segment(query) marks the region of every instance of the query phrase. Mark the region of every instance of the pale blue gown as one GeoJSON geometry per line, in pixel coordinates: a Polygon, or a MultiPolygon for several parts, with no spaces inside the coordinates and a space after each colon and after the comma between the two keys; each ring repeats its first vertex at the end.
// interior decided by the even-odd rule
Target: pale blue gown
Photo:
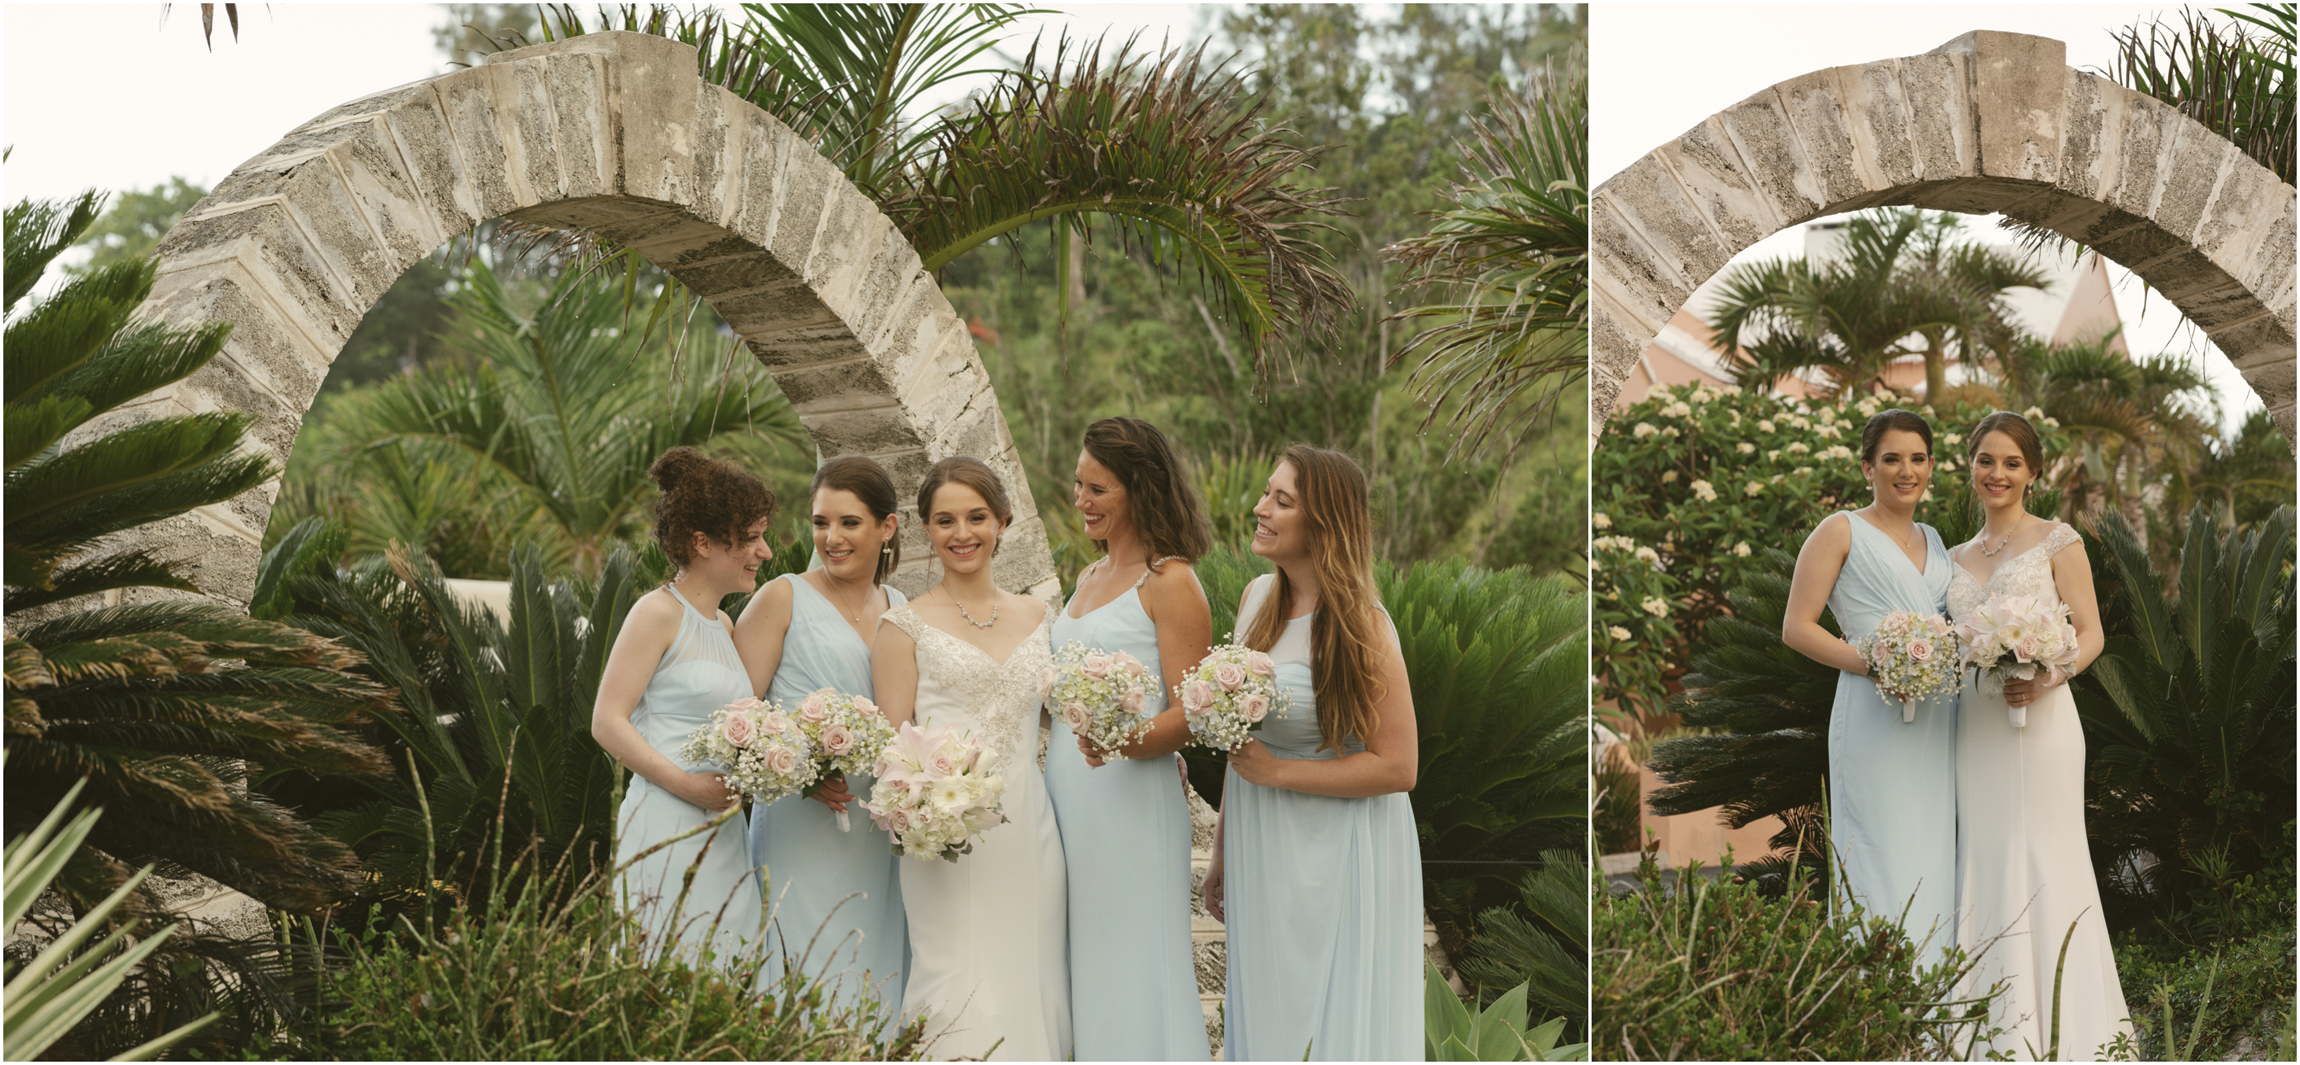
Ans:
{"type": "MultiPolygon", "coordinates": [[[[743,818],[739,813],[714,830],[685,838],[637,861],[619,876],[618,887],[623,904],[637,914],[652,951],[673,940],[693,958],[706,943],[720,965],[733,965],[754,954],[762,923],[761,896],[745,841],[743,818]],[[691,866],[696,872],[682,902],[682,879],[691,866]]],[[[678,630],[629,720],[649,745],[686,771],[724,769],[717,765],[687,763],[676,753],[695,729],[708,723],[713,712],[751,694],[748,675],[723,622],[700,612],[668,585],[664,589],[683,606],[678,630]]],[[[618,867],[651,846],[707,823],[716,816],[632,773],[618,815],[616,859],[618,867]]]]}
{"type": "MultiPolygon", "coordinates": [[[[1076,1060],[1207,1060],[1207,1031],[1197,992],[1191,940],[1191,818],[1173,757],[1110,762],[1099,768],[1088,767],[1068,726],[1055,715],[1045,773],[1066,856],[1072,1021],[1076,1060]]],[[[1066,609],[1055,619],[1051,644],[1057,651],[1073,641],[1109,652],[1127,651],[1143,662],[1153,678],[1163,678],[1155,627],[1140,603],[1141,581],[1112,601],[1078,619],[1066,609]]],[[[1152,716],[1166,709],[1163,680],[1153,686],[1147,709],[1152,716]]]]}
{"type": "MultiPolygon", "coordinates": [[[[750,845],[766,895],[772,929],[768,966],[777,966],[785,958],[833,981],[835,1001],[847,1005],[865,986],[891,1005],[902,987],[894,978],[906,965],[907,932],[895,857],[885,836],[859,807],[875,779],[868,774],[851,774],[846,787],[859,801],[849,804],[849,832],[839,832],[834,811],[810,798],[792,795],[752,811],[750,845]]],[[[792,585],[792,611],[780,661],[766,696],[791,711],[810,694],[825,687],[850,695],[872,696],[870,649],[820,592],[798,574],[777,578],[792,585]]],[[[901,592],[887,588],[890,609],[906,602],[901,592]]],[[[779,971],[771,967],[764,976],[771,981],[779,971]]]]}
{"type": "MultiPolygon", "coordinates": [[[[1841,672],[1830,721],[1828,790],[1831,832],[1843,889],[1871,914],[1901,920],[1912,941],[1928,945],[1927,955],[1955,944],[1957,793],[1956,753],[1957,703],[1952,695],[1918,701],[1913,722],[1903,723],[1901,703],[1885,699],[1870,678],[1841,672]]],[[[1892,610],[1943,614],[1953,565],[1935,529],[1918,523],[1926,544],[1926,563],[1921,573],[1893,538],[1853,512],[1844,513],[1851,527],[1850,550],[1826,604],[1846,637],[1866,636],[1892,610]]]]}
{"type": "MultiPolygon", "coordinates": [[[[1410,800],[1404,792],[1350,800],[1257,786],[1231,771],[1224,784],[1224,889],[1227,941],[1225,1059],[1237,1060],[1421,1060],[1424,1054],[1422,889],[1419,848],[1410,800]]],[[[1268,719],[1257,736],[1275,756],[1290,759],[1332,759],[1341,752],[1317,750],[1320,740],[1311,674],[1311,615],[1291,620],[1272,651],[1277,679],[1292,701],[1286,717],[1268,719]]],[[[1237,623],[1242,633],[1263,605],[1274,581],[1264,576],[1253,587],[1237,623]]]]}

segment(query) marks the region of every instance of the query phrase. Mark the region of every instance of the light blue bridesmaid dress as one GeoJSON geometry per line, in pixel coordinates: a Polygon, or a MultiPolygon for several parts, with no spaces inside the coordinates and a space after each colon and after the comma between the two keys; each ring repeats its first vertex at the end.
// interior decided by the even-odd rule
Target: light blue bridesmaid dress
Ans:
{"type": "MultiPolygon", "coordinates": [[[[1918,701],[1913,722],[1903,723],[1901,704],[1883,698],[1872,679],[1841,672],[1831,716],[1828,743],[1831,835],[1844,888],[1871,914],[1899,919],[1906,906],[1904,926],[1912,941],[1927,944],[1929,954],[1955,944],[1957,703],[1952,695],[1918,701]]],[[[1926,542],[1926,563],[1921,573],[1891,537],[1855,513],[1844,512],[1851,529],[1850,551],[1826,604],[1847,638],[1869,634],[1889,611],[1943,614],[1952,565],[1936,530],[1918,523],[1926,542]]]]}
{"type": "MultiPolygon", "coordinates": [[[[1068,886],[1071,1006],[1076,1060],[1207,1060],[1206,1024],[1196,991],[1190,928],[1192,890],[1189,810],[1173,757],[1110,762],[1099,768],[1088,767],[1068,726],[1057,715],[1049,743],[1045,776],[1062,839],[1068,886]]],[[[1054,621],[1052,644],[1057,651],[1073,641],[1108,652],[1129,652],[1145,664],[1154,678],[1162,678],[1156,630],[1138,598],[1145,576],[1131,589],[1083,617],[1072,618],[1067,607],[1054,621]]],[[[1161,679],[1149,697],[1149,713],[1163,712],[1167,699],[1161,679]]]]}
{"type": "MultiPolygon", "coordinates": [[[[849,803],[850,832],[839,831],[834,811],[809,797],[789,796],[753,810],[750,828],[751,855],[759,867],[772,927],[766,979],[773,980],[784,957],[834,981],[834,998],[843,1006],[867,986],[892,1006],[902,984],[891,979],[906,966],[907,933],[896,862],[886,838],[855,803],[849,803]]],[[[868,697],[872,695],[870,648],[820,592],[798,574],[777,578],[791,585],[792,611],[780,661],[766,695],[791,711],[808,695],[823,688],[868,697]]],[[[868,796],[874,777],[853,773],[846,786],[859,800],[868,796]]],[[[906,601],[901,592],[887,588],[890,610],[906,601]]]]}
{"type": "MultiPolygon", "coordinates": [[[[1419,848],[1410,800],[1404,792],[1349,800],[1248,784],[1232,769],[1224,784],[1224,893],[1227,940],[1225,1059],[1233,1060],[1377,1060],[1421,1060],[1424,1054],[1422,891],[1419,848]]],[[[1267,720],[1257,737],[1280,759],[1332,759],[1341,752],[1321,751],[1311,672],[1311,615],[1291,620],[1272,651],[1277,679],[1292,701],[1286,717],[1267,720]]],[[[1238,619],[1239,632],[1264,607],[1273,579],[1258,578],[1238,619]]]]}
{"type": "MultiPolygon", "coordinates": [[[[619,876],[618,889],[624,905],[636,912],[653,951],[672,941],[691,953],[708,944],[720,965],[732,964],[759,938],[763,911],[739,813],[715,830],[678,841],[634,863],[619,876]],[[692,865],[696,873],[683,901],[679,898],[685,874],[692,865]]],[[[723,623],[700,612],[672,587],[664,588],[683,606],[679,628],[629,720],[651,747],[688,771],[724,767],[684,762],[676,752],[695,729],[708,723],[711,713],[750,694],[748,675],[723,623]]],[[[704,824],[716,816],[632,773],[618,815],[617,866],[655,844],[704,824]]]]}

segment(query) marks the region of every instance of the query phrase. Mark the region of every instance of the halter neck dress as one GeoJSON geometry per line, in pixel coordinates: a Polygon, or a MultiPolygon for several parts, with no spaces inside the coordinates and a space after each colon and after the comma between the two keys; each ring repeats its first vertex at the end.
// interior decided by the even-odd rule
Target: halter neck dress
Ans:
{"type": "MultiPolygon", "coordinates": [[[[1841,672],[1830,719],[1827,775],[1831,836],[1844,889],[1871,915],[1900,918],[1912,942],[1923,944],[1928,960],[1955,943],[1957,784],[1957,705],[1953,694],[1917,701],[1914,721],[1903,723],[1900,703],[1886,700],[1870,678],[1841,672]]],[[[1937,531],[1918,523],[1927,548],[1922,572],[1892,538],[1858,515],[1847,510],[1851,539],[1848,555],[1826,605],[1847,638],[1867,635],[1892,611],[1943,614],[1952,566],[1937,531]]]]}
{"type": "MultiPolygon", "coordinates": [[[[756,946],[761,934],[761,898],[739,814],[714,830],[674,842],[624,869],[617,882],[623,904],[638,915],[652,951],[673,943],[693,955],[707,944],[720,965],[732,965],[756,946]],[[682,900],[682,881],[691,866],[696,872],[682,900]]],[[[688,772],[725,767],[685,762],[677,753],[681,745],[721,707],[751,694],[748,676],[724,623],[701,612],[669,584],[664,589],[683,607],[678,630],[629,719],[646,743],[688,772]]],[[[701,826],[717,816],[633,773],[617,816],[616,862],[619,866],[653,845],[701,826]]]]}
{"type": "MultiPolygon", "coordinates": [[[[839,831],[834,812],[814,799],[793,795],[753,810],[748,839],[765,895],[771,926],[767,979],[774,979],[784,958],[833,981],[835,1002],[848,1004],[867,987],[885,1002],[900,994],[901,984],[891,978],[906,967],[907,933],[896,862],[884,833],[873,827],[867,814],[850,803],[848,832],[839,831]]],[[[766,694],[788,710],[820,688],[868,698],[873,695],[870,648],[818,589],[799,574],[778,577],[792,586],[792,611],[780,661],[766,694]]],[[[846,788],[859,800],[868,796],[874,778],[866,773],[849,775],[846,788]]],[[[906,602],[902,592],[885,587],[890,610],[906,602]]]]}
{"type": "MultiPolygon", "coordinates": [[[[1423,902],[1420,854],[1411,804],[1405,792],[1362,798],[1336,798],[1250,784],[1231,769],[1224,780],[1224,880],[1227,956],[1225,1060],[1420,1060],[1425,1053],[1423,998],[1423,902]]],[[[1267,719],[1256,736],[1277,758],[1332,760],[1344,752],[1322,750],[1311,668],[1313,615],[1291,619],[1271,651],[1277,681],[1292,702],[1284,717],[1267,719]]],[[[1238,618],[1241,632],[1268,602],[1272,579],[1258,578],[1238,618]]]]}
{"type": "MultiPolygon", "coordinates": [[[[1205,1060],[1209,1051],[1205,1021],[1198,997],[1190,928],[1192,891],[1190,810],[1172,757],[1110,762],[1099,768],[1088,767],[1069,728],[1056,714],[1044,774],[1062,837],[1068,880],[1071,1001],[1076,1060],[1205,1060]]],[[[1127,651],[1143,662],[1154,678],[1163,678],[1156,628],[1141,604],[1140,590],[1149,573],[1130,589],[1082,617],[1072,617],[1067,605],[1054,622],[1051,645],[1058,650],[1073,641],[1108,652],[1127,651]]],[[[1153,716],[1166,709],[1167,695],[1161,680],[1150,693],[1146,713],[1153,716]]]]}

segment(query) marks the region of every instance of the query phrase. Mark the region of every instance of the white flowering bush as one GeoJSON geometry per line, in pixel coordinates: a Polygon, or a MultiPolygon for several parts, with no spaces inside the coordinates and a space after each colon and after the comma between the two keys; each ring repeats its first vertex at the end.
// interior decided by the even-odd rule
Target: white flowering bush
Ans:
{"type": "MultiPolygon", "coordinates": [[[[1777,547],[1793,555],[1819,521],[1835,510],[1865,506],[1870,498],[1858,461],[1861,427],[1874,412],[1898,406],[1929,418],[1934,426],[1938,470],[1916,518],[1939,528],[1951,546],[1977,521],[1966,491],[1963,433],[1991,411],[1964,403],[1939,413],[1906,397],[1870,396],[1849,402],[1809,401],[1745,391],[1679,385],[1615,413],[1592,456],[1592,658],[1596,698],[1614,700],[1626,713],[1641,719],[1664,713],[1664,701],[1689,664],[1706,622],[1728,609],[1725,595],[1753,571],[1764,548],[1777,547]]],[[[2062,450],[2060,429],[2040,416],[2031,416],[2043,439],[2048,465],[2062,450]]]]}
{"type": "Polygon", "coordinates": [[[1126,651],[1111,653],[1072,640],[1054,654],[1053,664],[1040,671],[1039,687],[1047,706],[1075,735],[1085,738],[1106,762],[1122,759],[1121,749],[1146,737],[1152,730],[1154,720],[1148,698],[1158,682],[1140,660],[1126,651]]]}
{"type": "Polygon", "coordinates": [[[795,720],[774,702],[746,696],[715,711],[706,723],[696,728],[679,750],[679,756],[693,766],[721,771],[729,790],[762,804],[805,790],[820,777],[812,742],[795,720]]]}

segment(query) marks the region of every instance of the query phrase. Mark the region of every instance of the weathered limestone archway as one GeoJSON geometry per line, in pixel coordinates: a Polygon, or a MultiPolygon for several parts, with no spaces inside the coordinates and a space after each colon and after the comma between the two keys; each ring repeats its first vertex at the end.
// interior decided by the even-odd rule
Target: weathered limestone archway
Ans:
{"type": "Polygon", "coordinates": [[[1636,358],[1696,289],[1737,253],[1773,233],[1817,217],[1884,205],[2003,214],[2063,233],[2138,274],[2211,338],[2259,393],[2286,439],[2295,441],[2295,190],[2226,141],[2162,103],[2066,66],[2066,45],[2053,39],[1985,30],[1968,33],[1924,55],[1821,70],[1777,84],[1719,112],[1599,186],[1590,219],[1595,249],[1591,429],[1595,441],[1636,358]]]}
{"type": "MultiPolygon", "coordinates": [[[[325,372],[366,312],[412,263],[484,220],[501,217],[598,232],[636,249],[708,301],[770,370],[824,457],[862,453],[883,462],[907,501],[933,461],[963,453],[987,460],[1011,488],[1017,512],[995,570],[1005,588],[1051,598],[1056,574],[1018,456],[971,338],[903,235],[835,167],[774,117],[698,77],[694,47],[656,36],[611,31],[497,54],[485,65],[387,90],[324,112],[237,169],[175,227],[160,247],[159,280],[143,312],[166,323],[229,321],[235,326],[222,355],[192,378],[143,399],[112,421],[221,408],[257,414],[256,444],[284,462],[325,372]]],[[[250,594],[277,482],[143,533],[169,557],[185,559],[208,594],[244,603],[250,594]]],[[[894,582],[915,595],[931,580],[924,541],[906,505],[905,566],[894,582]]]]}

